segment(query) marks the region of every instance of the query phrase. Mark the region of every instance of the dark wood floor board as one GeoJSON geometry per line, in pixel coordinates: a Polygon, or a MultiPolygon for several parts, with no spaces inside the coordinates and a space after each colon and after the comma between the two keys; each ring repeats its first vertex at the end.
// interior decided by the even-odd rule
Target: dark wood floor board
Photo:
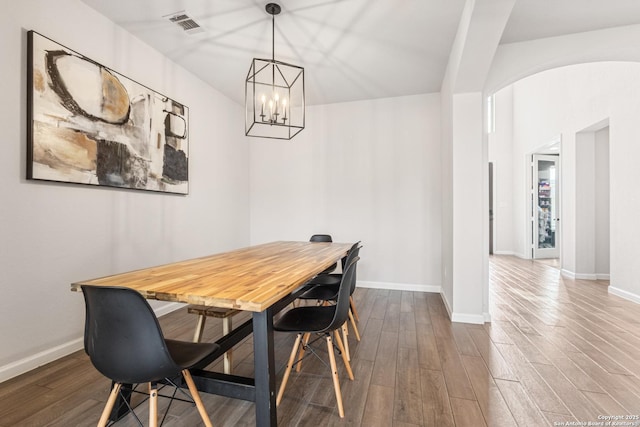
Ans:
{"type": "Polygon", "coordinates": [[[510,368],[517,376],[519,381],[527,392],[532,401],[543,411],[547,412],[567,415],[571,413],[551,387],[545,381],[521,352],[516,345],[496,344],[499,350],[505,359],[509,364],[510,368]]]}
{"type": "Polygon", "coordinates": [[[401,296],[400,307],[400,311],[401,313],[405,313],[414,312],[415,310],[413,292],[409,291],[402,291],[401,296]]]}
{"type": "Polygon", "coordinates": [[[385,332],[398,333],[400,329],[400,302],[396,303],[389,303],[386,310],[382,331],[385,332]]]}
{"type": "Polygon", "coordinates": [[[441,365],[434,333],[430,325],[425,325],[421,324],[416,335],[417,341],[417,354],[420,367],[424,369],[437,370],[441,370],[441,365]]]}
{"type": "Polygon", "coordinates": [[[586,391],[582,391],[582,394],[586,396],[590,402],[595,405],[599,414],[624,414],[626,410],[607,393],[601,393],[586,391]]]}
{"type": "Polygon", "coordinates": [[[430,317],[429,313],[428,304],[427,293],[417,292],[413,292],[414,306],[414,313],[415,321],[417,326],[422,325],[430,324],[430,317]]]}
{"type": "Polygon", "coordinates": [[[387,332],[381,332],[379,344],[374,365],[371,383],[377,385],[391,387],[395,387],[398,347],[398,337],[397,333],[387,332]]]}
{"type": "Polygon", "coordinates": [[[387,311],[387,307],[389,303],[388,299],[391,291],[385,290],[373,290],[376,296],[370,315],[370,318],[377,319],[384,319],[387,311]]]}
{"type": "Polygon", "coordinates": [[[640,414],[640,400],[639,391],[630,392],[628,388],[624,387],[613,387],[607,389],[608,394],[626,410],[622,413],[631,414],[640,414]]]}
{"type": "Polygon", "coordinates": [[[510,338],[526,358],[529,362],[536,363],[552,364],[549,360],[528,338],[521,330],[510,321],[506,322],[500,322],[500,327],[507,333],[510,338]]]}
{"type": "Polygon", "coordinates": [[[483,329],[475,328],[468,328],[468,332],[475,345],[479,352],[479,354],[482,358],[490,371],[493,378],[497,378],[516,381],[517,377],[514,374],[498,349],[483,329]]]}
{"type": "Polygon", "coordinates": [[[378,349],[382,327],[384,321],[381,319],[369,319],[365,327],[360,329],[361,323],[359,325],[359,330],[362,337],[367,337],[367,339],[363,339],[359,344],[358,349],[358,359],[375,362],[378,349]]]}
{"type": "MultiPolygon", "coordinates": [[[[418,332],[414,329],[410,329],[400,328],[399,335],[399,339],[398,343],[399,347],[410,348],[416,351],[418,347],[418,337],[417,339],[418,332]]],[[[402,313],[405,314],[412,314],[410,313],[402,313]]]]}
{"type": "Polygon", "coordinates": [[[552,412],[545,412],[541,412],[547,421],[547,425],[552,426],[556,426],[579,425],[577,424],[569,424],[572,423],[578,423],[578,421],[573,415],[550,413],[552,412]]]}
{"type": "Polygon", "coordinates": [[[511,381],[499,379],[494,379],[517,425],[522,427],[539,425],[540,426],[545,424],[544,416],[538,408],[529,397],[526,391],[518,381],[511,381]]]}
{"type": "Polygon", "coordinates": [[[489,336],[492,342],[494,343],[509,344],[513,344],[513,341],[509,337],[507,333],[503,330],[497,322],[493,322],[489,323],[484,323],[483,328],[489,336]]]}
{"type": "Polygon", "coordinates": [[[361,426],[376,427],[388,427],[393,425],[394,399],[395,392],[394,387],[386,387],[382,385],[372,384],[369,389],[361,426]]]}
{"type": "Polygon", "coordinates": [[[618,363],[624,355],[619,355],[622,357],[617,360],[612,359],[609,345],[602,341],[603,340],[590,342],[578,334],[574,333],[576,331],[563,328],[558,328],[559,334],[568,341],[579,349],[583,353],[587,355],[606,370],[611,373],[631,375],[631,372],[618,363]]]}
{"type": "Polygon", "coordinates": [[[475,356],[480,356],[480,354],[465,325],[461,323],[455,323],[451,325],[451,331],[459,353],[462,355],[475,356]]]}
{"type": "Polygon", "coordinates": [[[484,420],[481,410],[477,401],[458,398],[451,398],[451,403],[453,416],[456,427],[486,427],[487,425],[484,420]]]}
{"type": "Polygon", "coordinates": [[[590,421],[596,421],[599,414],[587,398],[565,377],[563,373],[554,366],[534,363],[533,365],[535,369],[560,398],[566,406],[578,420],[590,421]]]}
{"type": "Polygon", "coordinates": [[[417,326],[416,325],[415,311],[403,311],[401,310],[399,314],[399,324],[400,330],[416,331],[417,326]]]}
{"type": "Polygon", "coordinates": [[[342,381],[341,388],[343,398],[345,415],[344,423],[353,426],[360,426],[364,417],[369,387],[371,386],[371,379],[373,371],[373,362],[362,360],[358,364],[354,365],[353,369],[355,381],[342,381]]]}
{"type": "Polygon", "coordinates": [[[469,400],[475,400],[475,395],[468,377],[461,360],[461,356],[458,352],[454,342],[452,338],[442,337],[435,336],[441,364],[448,392],[451,397],[456,397],[469,400]]]}
{"type": "Polygon", "coordinates": [[[420,380],[420,375],[417,375],[420,371],[416,350],[404,347],[398,348],[398,368],[396,371],[396,381],[394,401],[394,413],[393,418],[395,424],[395,421],[423,425],[422,390],[420,380]]]}
{"type": "Polygon", "coordinates": [[[443,374],[440,370],[420,369],[420,382],[421,382],[423,401],[423,417],[425,426],[452,427],[454,424],[450,401],[443,374]]]}
{"type": "Polygon", "coordinates": [[[569,381],[579,390],[584,391],[600,393],[605,393],[605,390],[592,378],[571,360],[567,357],[563,358],[554,358],[552,361],[555,367],[566,376],[569,381]]]}
{"type": "Polygon", "coordinates": [[[487,425],[489,426],[516,425],[515,421],[511,412],[493,378],[481,357],[466,356],[462,356],[463,363],[470,379],[475,395],[487,425]]]}

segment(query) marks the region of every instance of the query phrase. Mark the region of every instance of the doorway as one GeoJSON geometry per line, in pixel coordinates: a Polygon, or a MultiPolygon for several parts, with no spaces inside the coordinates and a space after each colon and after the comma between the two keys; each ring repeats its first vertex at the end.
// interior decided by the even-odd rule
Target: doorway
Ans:
{"type": "Polygon", "coordinates": [[[560,186],[559,155],[532,154],[532,161],[532,228],[532,258],[537,259],[558,258],[560,254],[559,247],[560,232],[559,227],[560,186]]]}

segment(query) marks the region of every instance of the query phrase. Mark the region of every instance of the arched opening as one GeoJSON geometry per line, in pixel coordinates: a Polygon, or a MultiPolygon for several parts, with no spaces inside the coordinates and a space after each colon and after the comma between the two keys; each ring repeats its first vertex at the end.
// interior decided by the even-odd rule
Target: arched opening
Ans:
{"type": "Polygon", "coordinates": [[[532,238],[537,231],[534,226],[534,208],[538,208],[531,184],[537,183],[529,168],[530,156],[550,141],[561,140],[560,161],[561,198],[560,207],[560,266],[566,276],[581,279],[611,279],[610,292],[640,302],[640,286],[634,284],[634,261],[640,253],[633,244],[638,237],[632,211],[640,208],[634,196],[639,169],[634,161],[640,153],[636,143],[640,134],[636,124],[640,111],[640,63],[607,61],[570,65],[540,72],[514,82],[495,92],[496,131],[488,135],[488,160],[493,163],[495,182],[494,229],[494,252],[532,258],[532,238]]]}

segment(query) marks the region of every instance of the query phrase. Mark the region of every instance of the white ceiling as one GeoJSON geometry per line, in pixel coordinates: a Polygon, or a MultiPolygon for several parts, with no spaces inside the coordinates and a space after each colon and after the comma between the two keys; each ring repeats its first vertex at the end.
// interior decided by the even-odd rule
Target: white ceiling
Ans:
{"type": "MultiPolygon", "coordinates": [[[[308,105],[435,92],[439,91],[465,0],[279,0],[283,12],[275,17],[275,59],[305,67],[305,85],[308,105]]],[[[244,83],[252,58],[271,58],[271,16],[265,12],[265,0],[81,0],[187,69],[238,103],[243,103],[244,83]],[[203,32],[190,35],[164,17],[182,10],[204,28],[203,32]]],[[[640,0],[518,0],[503,35],[501,43],[510,43],[616,26],[640,23],[640,0]]]]}

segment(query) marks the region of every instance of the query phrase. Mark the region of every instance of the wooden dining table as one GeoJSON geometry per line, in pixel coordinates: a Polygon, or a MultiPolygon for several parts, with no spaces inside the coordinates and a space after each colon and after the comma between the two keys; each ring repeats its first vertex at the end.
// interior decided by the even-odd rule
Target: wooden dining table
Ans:
{"type": "Polygon", "coordinates": [[[276,395],[276,371],[274,357],[274,342],[273,317],[304,291],[308,281],[346,255],[352,244],[345,243],[276,241],[217,254],[89,280],[72,283],[71,290],[80,291],[82,285],[119,286],[135,289],[148,299],[176,302],[242,310],[252,312],[252,318],[215,342],[220,345],[219,356],[253,332],[254,360],[254,377],[250,378],[210,371],[203,366],[193,370],[192,375],[199,390],[206,392],[255,402],[256,426],[277,426],[276,395]]]}

